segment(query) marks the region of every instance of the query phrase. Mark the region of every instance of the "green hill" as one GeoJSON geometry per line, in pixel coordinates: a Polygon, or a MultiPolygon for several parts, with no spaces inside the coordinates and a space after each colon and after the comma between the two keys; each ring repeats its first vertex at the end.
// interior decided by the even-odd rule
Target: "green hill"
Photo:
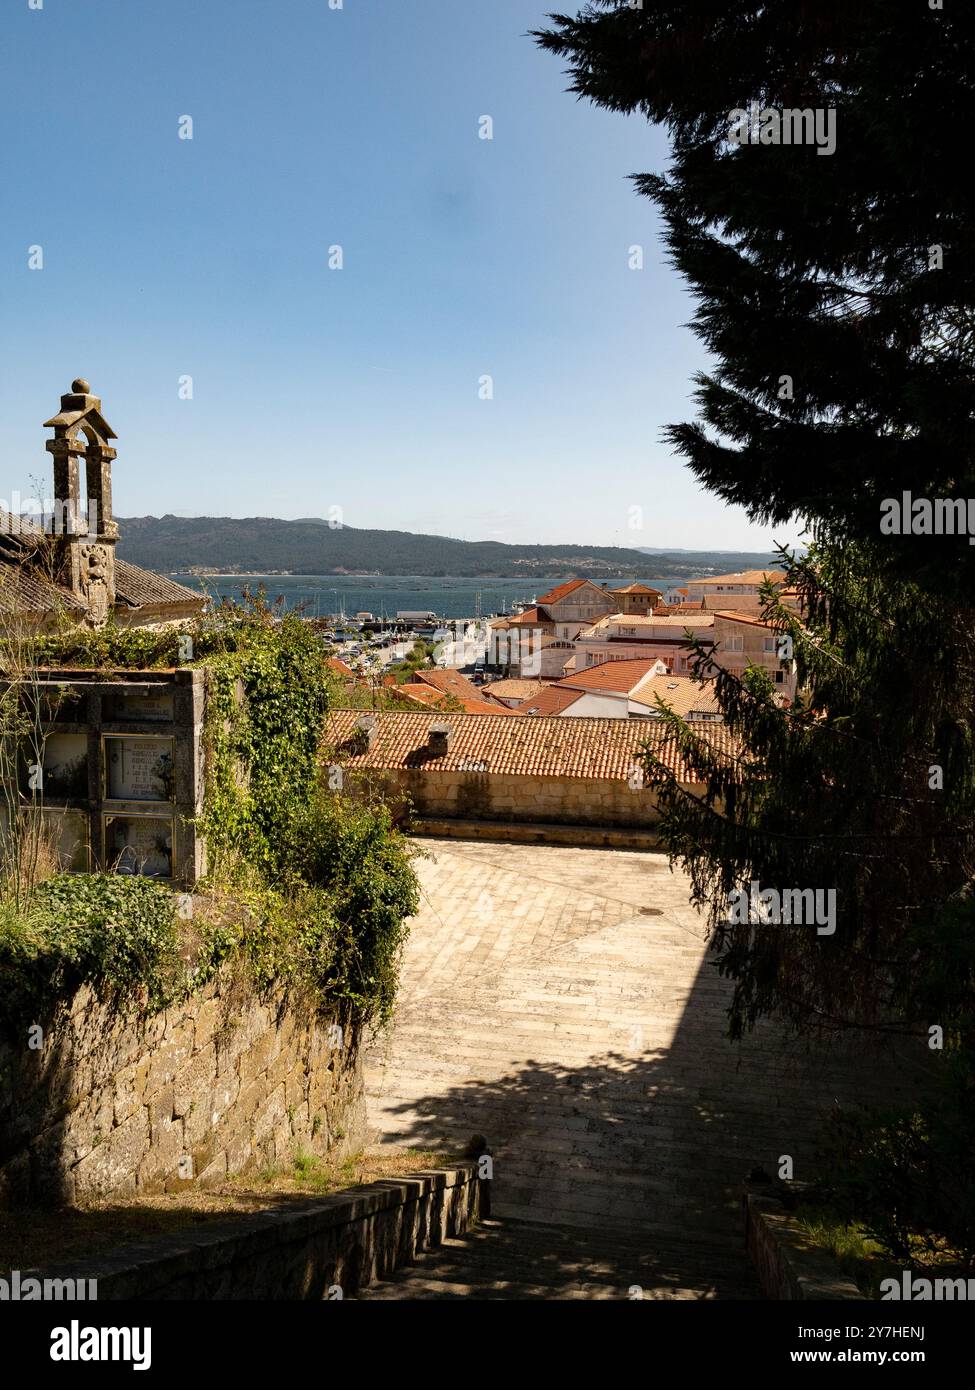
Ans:
{"type": "MultiPolygon", "coordinates": [[[[184,517],[169,516],[119,519],[120,535],[119,554],[130,562],[161,572],[200,570],[249,573],[286,572],[298,574],[375,573],[380,574],[469,577],[556,577],[567,574],[618,579],[648,572],[648,555],[639,549],[576,545],[508,545],[497,542],[471,542],[440,536],[346,527],[332,529],[321,520],[286,521],[268,518],[184,517]]],[[[655,578],[686,576],[691,570],[721,572],[768,562],[769,555],[681,551],[680,555],[654,554],[651,564],[655,578]]]]}

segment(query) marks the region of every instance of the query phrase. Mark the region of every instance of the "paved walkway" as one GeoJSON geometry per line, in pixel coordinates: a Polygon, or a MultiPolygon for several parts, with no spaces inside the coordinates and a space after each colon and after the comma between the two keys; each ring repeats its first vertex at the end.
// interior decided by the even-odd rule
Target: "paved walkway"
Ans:
{"type": "MultiPolygon", "coordinates": [[[[669,1251],[686,1250],[692,1287],[708,1257],[726,1273],[741,1255],[740,1181],[756,1163],[774,1174],[781,1154],[792,1155],[796,1179],[814,1176],[818,1110],[850,1087],[848,1070],[838,1058],[805,1055],[767,1026],[738,1047],[722,1035],[730,988],[705,961],[703,922],[687,902],[687,883],[656,853],[442,840],[419,842],[427,856],[418,863],[424,903],[411,929],[395,1023],[367,1055],[367,1095],[374,1141],[385,1146],[462,1148],[473,1134],[486,1135],[498,1159],[493,1216],[578,1228],[645,1232],[669,1251]]],[[[741,1285],[751,1287],[751,1274],[741,1262],[741,1285]]]]}

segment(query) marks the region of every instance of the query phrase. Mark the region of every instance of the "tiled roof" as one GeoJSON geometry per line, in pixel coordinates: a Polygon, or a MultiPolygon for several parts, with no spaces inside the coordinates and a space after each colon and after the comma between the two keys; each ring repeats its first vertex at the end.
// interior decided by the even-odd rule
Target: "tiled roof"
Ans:
{"type": "MultiPolygon", "coordinates": [[[[356,754],[355,727],[363,712],[356,710],[335,710],[329,713],[325,738],[349,768],[464,772],[472,762],[483,763],[488,773],[522,776],[557,776],[581,779],[628,780],[643,745],[649,744],[670,769],[686,780],[688,774],[669,729],[642,719],[618,719],[535,717],[510,719],[502,715],[456,714],[416,711],[382,711],[375,714],[376,730],[373,746],[356,754]],[[431,723],[449,723],[453,734],[447,752],[433,757],[429,741],[431,723]]],[[[707,726],[703,737],[720,752],[732,757],[735,747],[724,725],[707,726]]]]}
{"type": "Polygon", "coordinates": [[[688,627],[702,627],[712,626],[714,622],[714,612],[695,609],[693,614],[681,615],[659,615],[617,614],[605,616],[592,625],[594,629],[607,629],[610,625],[646,627],[675,627],[681,629],[688,627]]]}
{"type": "Polygon", "coordinates": [[[767,578],[779,584],[786,579],[785,572],[770,569],[768,570],[754,569],[746,571],[705,578],[701,578],[688,581],[689,586],[694,586],[728,584],[746,584],[761,585],[767,578]]]}
{"type": "Polygon", "coordinates": [[[739,622],[771,629],[773,625],[764,621],[754,613],[749,614],[725,610],[717,610],[713,616],[735,622],[739,622]]]}
{"type": "Polygon", "coordinates": [[[585,691],[572,689],[559,683],[551,685],[544,689],[535,697],[529,699],[519,706],[519,713],[531,716],[557,716],[570,706],[583,698],[585,691]]]}
{"type": "Polygon", "coordinates": [[[539,605],[525,610],[507,619],[507,626],[536,626],[542,624],[550,624],[555,621],[548,612],[539,605]]]}
{"type": "Polygon", "coordinates": [[[420,668],[415,673],[411,681],[426,684],[443,693],[447,693],[466,698],[483,698],[473,684],[457,670],[448,668],[420,668]]]}
{"type": "Polygon", "coordinates": [[[657,664],[657,658],[646,657],[620,660],[607,660],[597,665],[585,668],[577,674],[564,678],[566,683],[578,689],[627,693],[644,681],[657,664]]]}
{"type": "Polygon", "coordinates": [[[498,699],[527,699],[539,693],[544,687],[543,682],[537,680],[527,679],[512,678],[493,681],[484,685],[482,689],[498,699]]]}
{"type": "MultiPolygon", "coordinates": [[[[407,683],[398,687],[398,693],[419,704],[440,709],[446,705],[449,696],[432,686],[416,683],[407,683]]],[[[518,712],[496,702],[481,698],[460,696],[451,692],[450,697],[460,703],[466,713],[494,714],[509,715],[518,712]]]]}
{"type": "Polygon", "coordinates": [[[657,694],[680,716],[685,716],[691,712],[720,713],[720,707],[715,696],[713,682],[700,683],[690,677],[667,674],[649,677],[636,689],[631,692],[629,699],[655,710],[657,694]]]}
{"type": "Polygon", "coordinates": [[[538,599],[538,604],[552,604],[564,599],[584,585],[591,585],[600,592],[607,592],[600,589],[599,585],[594,584],[591,580],[577,578],[566,582],[552,589],[538,599]]]}
{"type": "Polygon", "coordinates": [[[635,582],[623,587],[610,591],[615,594],[625,594],[660,595],[661,591],[637,582],[635,582]]]}
{"type": "MultiPolygon", "coordinates": [[[[0,603],[6,611],[17,609],[41,615],[60,611],[83,616],[86,606],[63,585],[52,583],[33,561],[34,550],[44,534],[30,520],[0,511],[0,562],[5,574],[5,581],[0,588],[5,594],[0,603]]],[[[143,569],[117,557],[115,563],[116,606],[134,609],[146,607],[179,607],[182,612],[202,609],[204,602],[203,595],[165,577],[143,569]]]]}
{"type": "Polygon", "coordinates": [[[203,606],[204,601],[201,594],[166,577],[141,568],[116,557],[115,566],[116,602],[135,608],[175,604],[192,604],[199,608],[203,606]]]}
{"type": "Polygon", "coordinates": [[[353,678],[355,674],[351,668],[339,658],[330,656],[327,660],[327,666],[335,674],[348,678],[353,678]]]}

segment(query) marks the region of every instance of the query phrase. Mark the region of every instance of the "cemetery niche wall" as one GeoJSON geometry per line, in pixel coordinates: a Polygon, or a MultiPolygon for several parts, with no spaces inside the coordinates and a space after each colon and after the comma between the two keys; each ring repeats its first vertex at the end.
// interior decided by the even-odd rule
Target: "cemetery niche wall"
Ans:
{"type": "Polygon", "coordinates": [[[41,808],[61,870],[80,872],[108,871],[154,877],[192,886],[205,870],[205,850],[193,822],[202,809],[205,679],[202,669],[171,669],[144,671],[43,670],[35,673],[43,726],[43,752],[40,770],[25,761],[21,774],[21,793],[41,808]]]}

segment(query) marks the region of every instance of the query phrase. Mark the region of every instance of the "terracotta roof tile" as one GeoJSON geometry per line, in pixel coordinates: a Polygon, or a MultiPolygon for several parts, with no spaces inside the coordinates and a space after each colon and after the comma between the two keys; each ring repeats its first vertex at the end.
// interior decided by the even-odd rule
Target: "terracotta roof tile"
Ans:
{"type": "Polygon", "coordinates": [[[701,683],[690,677],[669,674],[649,677],[630,693],[630,700],[656,710],[656,698],[657,694],[677,714],[683,717],[691,712],[720,713],[720,707],[714,693],[714,681],[701,683]]]}
{"type": "MultiPolygon", "coordinates": [[[[8,612],[11,606],[40,615],[57,612],[84,613],[86,608],[65,586],[51,582],[32,561],[36,547],[43,534],[31,520],[0,511],[0,563],[5,573],[3,588],[7,598],[0,598],[0,603],[8,612]]],[[[161,606],[179,608],[179,616],[201,610],[205,601],[201,594],[166,577],[143,569],[116,556],[115,565],[116,606],[133,609],[161,606]]]]}
{"type": "Polygon", "coordinates": [[[544,683],[538,680],[514,678],[506,678],[487,683],[481,688],[497,699],[528,699],[539,693],[544,687],[544,683]]]}
{"type": "Polygon", "coordinates": [[[574,592],[582,586],[590,582],[584,579],[573,579],[551,589],[537,601],[541,604],[548,604],[557,602],[574,592]]]}
{"type": "Polygon", "coordinates": [[[620,660],[608,660],[586,668],[577,674],[565,678],[564,683],[576,688],[627,693],[647,678],[657,664],[658,658],[646,657],[620,660]]]}
{"type": "MultiPolygon", "coordinates": [[[[472,762],[485,763],[487,772],[520,776],[555,776],[591,780],[627,780],[644,744],[649,744],[673,771],[687,778],[686,769],[669,729],[644,719],[529,717],[506,718],[503,714],[445,714],[432,711],[383,711],[376,713],[376,735],[372,748],[351,755],[355,727],[363,712],[357,710],[334,710],[328,716],[326,738],[348,767],[396,770],[462,771],[472,762]],[[453,733],[448,752],[432,757],[429,742],[430,725],[449,722],[453,733]]],[[[733,754],[734,744],[724,725],[714,724],[701,735],[720,753],[733,754]]]]}
{"type": "Polygon", "coordinates": [[[748,584],[759,585],[767,579],[771,579],[774,583],[780,583],[786,579],[785,572],[772,569],[754,569],[741,572],[696,579],[688,581],[688,586],[694,586],[728,584],[748,584]]]}
{"type": "Polygon", "coordinates": [[[582,698],[585,692],[565,687],[561,683],[544,688],[538,695],[527,700],[518,707],[520,713],[531,716],[556,716],[582,698]]]}

